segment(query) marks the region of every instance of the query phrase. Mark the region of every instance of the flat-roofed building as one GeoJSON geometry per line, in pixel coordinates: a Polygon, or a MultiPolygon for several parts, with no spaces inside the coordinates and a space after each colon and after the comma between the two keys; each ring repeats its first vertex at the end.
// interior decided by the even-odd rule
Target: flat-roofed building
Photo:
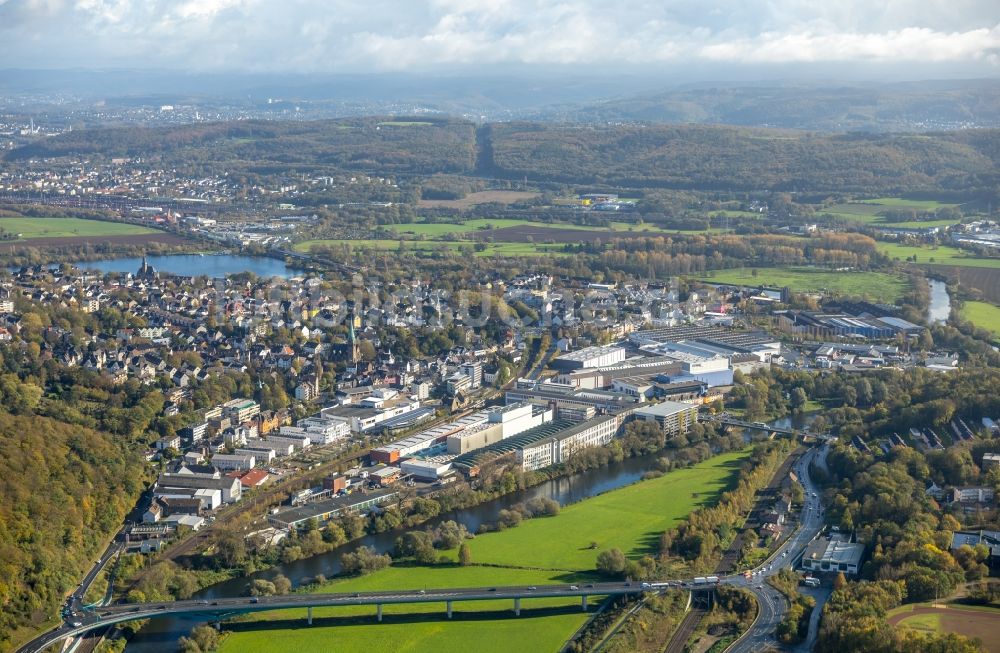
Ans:
{"type": "Polygon", "coordinates": [[[808,545],[802,557],[801,566],[804,570],[815,572],[829,572],[833,573],[842,572],[848,575],[858,575],[865,548],[863,544],[849,542],[845,536],[835,534],[828,538],[819,537],[808,545]]]}
{"type": "Polygon", "coordinates": [[[376,506],[391,502],[397,497],[398,492],[392,489],[383,489],[367,492],[357,492],[280,511],[268,517],[268,521],[273,527],[283,529],[296,529],[302,527],[312,520],[316,520],[321,525],[343,514],[366,512],[376,506]]]}
{"type": "Polygon", "coordinates": [[[685,433],[698,419],[698,409],[696,405],[670,401],[665,401],[660,403],[639,408],[634,411],[634,418],[657,423],[666,435],[675,435],[685,433]]]}
{"type": "Polygon", "coordinates": [[[615,365],[625,360],[625,348],[617,345],[589,347],[559,355],[551,364],[554,369],[565,370],[575,370],[615,365]]]}
{"type": "Polygon", "coordinates": [[[230,418],[231,423],[241,424],[255,417],[260,414],[260,406],[254,401],[250,399],[242,398],[227,402],[222,406],[224,415],[230,418]]]}
{"type": "Polygon", "coordinates": [[[211,463],[222,471],[246,471],[256,466],[256,459],[253,453],[222,454],[220,452],[212,457],[211,463]]]}

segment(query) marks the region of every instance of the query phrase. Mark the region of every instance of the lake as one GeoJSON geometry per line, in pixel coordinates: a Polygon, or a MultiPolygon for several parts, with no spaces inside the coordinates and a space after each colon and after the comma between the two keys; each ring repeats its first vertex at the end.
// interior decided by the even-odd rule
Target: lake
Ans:
{"type": "MultiPolygon", "coordinates": [[[[251,272],[262,278],[278,277],[287,278],[295,275],[296,271],[289,267],[280,259],[265,257],[223,254],[213,255],[178,255],[147,256],[148,263],[161,273],[190,276],[204,276],[219,278],[244,272],[251,272]]],[[[129,257],[76,262],[72,264],[82,269],[94,269],[106,273],[137,272],[143,260],[139,257],[129,257]]]]}

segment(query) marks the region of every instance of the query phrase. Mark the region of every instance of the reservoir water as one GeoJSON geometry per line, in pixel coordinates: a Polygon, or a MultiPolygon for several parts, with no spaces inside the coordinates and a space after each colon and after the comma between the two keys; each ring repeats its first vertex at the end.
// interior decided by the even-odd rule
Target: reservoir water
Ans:
{"type": "MultiPolygon", "coordinates": [[[[267,257],[224,254],[202,255],[184,255],[149,256],[146,261],[159,272],[177,275],[204,276],[219,278],[244,272],[251,272],[261,278],[279,277],[288,278],[296,273],[281,260],[267,257]]],[[[82,269],[95,269],[105,273],[135,273],[141,265],[142,259],[138,257],[129,257],[77,262],[72,264],[82,269]]]]}
{"type": "MultiPolygon", "coordinates": [[[[418,527],[432,526],[442,521],[453,520],[465,525],[470,532],[475,532],[483,522],[495,522],[501,509],[537,497],[548,497],[566,505],[635,483],[646,472],[652,469],[658,456],[654,454],[630,459],[569,477],[553,480],[517,493],[499,498],[471,508],[452,511],[441,515],[418,527]]],[[[361,546],[369,546],[381,553],[391,551],[401,530],[366,536],[327,553],[287,564],[282,564],[246,577],[240,577],[211,586],[195,594],[195,598],[209,599],[244,595],[248,582],[256,578],[270,579],[281,573],[290,579],[295,588],[321,574],[329,578],[340,572],[340,556],[361,546]]],[[[176,650],[178,638],[189,633],[192,628],[205,620],[201,618],[164,618],[151,621],[127,644],[127,653],[159,653],[165,650],[176,650]]]]}

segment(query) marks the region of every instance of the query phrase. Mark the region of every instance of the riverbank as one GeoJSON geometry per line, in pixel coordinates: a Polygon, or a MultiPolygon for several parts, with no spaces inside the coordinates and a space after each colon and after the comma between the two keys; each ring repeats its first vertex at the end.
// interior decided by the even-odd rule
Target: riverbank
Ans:
{"type": "MultiPolygon", "coordinates": [[[[354,591],[432,587],[464,587],[576,582],[596,578],[595,565],[598,551],[617,547],[634,559],[656,551],[660,533],[676,525],[698,506],[716,504],[724,491],[732,487],[750,450],[720,455],[698,464],[569,505],[552,517],[537,517],[513,529],[481,535],[470,541],[473,566],[461,567],[451,563],[431,566],[396,566],[367,576],[337,580],[313,591],[354,591]]],[[[443,606],[429,605],[385,607],[383,623],[372,629],[374,616],[368,608],[314,610],[314,626],[307,626],[302,611],[262,613],[233,624],[220,650],[230,652],[318,650],[335,640],[338,651],[367,651],[378,649],[409,651],[433,650],[439,653],[508,650],[515,640],[523,650],[556,650],[587,618],[576,601],[552,600],[525,601],[521,618],[514,618],[507,602],[457,605],[452,623],[446,620],[443,606]]],[[[443,554],[454,561],[455,550],[443,554]]]]}

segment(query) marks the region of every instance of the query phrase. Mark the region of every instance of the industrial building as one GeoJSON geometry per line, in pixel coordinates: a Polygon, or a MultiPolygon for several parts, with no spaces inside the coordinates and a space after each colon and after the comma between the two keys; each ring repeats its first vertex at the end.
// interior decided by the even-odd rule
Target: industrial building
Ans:
{"type": "Polygon", "coordinates": [[[592,407],[597,411],[613,413],[619,413],[636,408],[637,398],[620,393],[597,390],[580,390],[573,387],[554,383],[537,383],[530,387],[518,387],[506,391],[505,400],[507,404],[524,402],[553,407],[558,411],[567,408],[581,408],[592,407]]]}
{"type": "Polygon", "coordinates": [[[603,415],[581,422],[565,419],[557,419],[483,448],[460,455],[452,460],[452,467],[468,476],[476,476],[483,465],[509,458],[526,472],[565,462],[576,452],[585,447],[606,445],[614,438],[621,426],[621,418],[616,415],[603,415]]]}
{"type": "Polygon", "coordinates": [[[398,496],[398,492],[391,489],[383,489],[362,493],[358,492],[283,510],[269,516],[268,521],[270,525],[276,528],[289,530],[300,528],[311,520],[315,520],[321,525],[341,515],[356,512],[365,512],[376,506],[391,502],[398,496]]]}
{"type": "Polygon", "coordinates": [[[382,423],[419,409],[421,402],[404,395],[400,395],[397,391],[386,388],[380,388],[373,391],[367,396],[355,403],[325,408],[321,411],[321,417],[331,419],[341,419],[349,424],[352,433],[361,433],[379,428],[382,423]]]}
{"type": "Polygon", "coordinates": [[[247,471],[256,466],[256,457],[251,453],[224,454],[218,453],[213,456],[211,462],[214,466],[223,471],[247,471]]]}
{"type": "Polygon", "coordinates": [[[698,419],[698,409],[696,405],[670,401],[665,401],[660,403],[635,409],[634,415],[637,420],[656,422],[666,435],[674,435],[686,433],[692,424],[696,423],[698,419]]]}
{"type": "Polygon", "coordinates": [[[552,368],[566,371],[591,368],[595,368],[614,365],[623,362],[625,358],[625,347],[609,345],[607,346],[587,347],[574,352],[569,352],[559,355],[551,364],[552,368]]]}
{"type": "Polygon", "coordinates": [[[738,354],[753,354],[762,362],[770,362],[771,358],[781,354],[781,341],[762,332],[739,331],[715,326],[695,325],[680,326],[638,331],[630,334],[629,339],[634,345],[655,354],[659,345],[677,345],[686,344],[713,351],[722,356],[732,356],[738,354]]]}

